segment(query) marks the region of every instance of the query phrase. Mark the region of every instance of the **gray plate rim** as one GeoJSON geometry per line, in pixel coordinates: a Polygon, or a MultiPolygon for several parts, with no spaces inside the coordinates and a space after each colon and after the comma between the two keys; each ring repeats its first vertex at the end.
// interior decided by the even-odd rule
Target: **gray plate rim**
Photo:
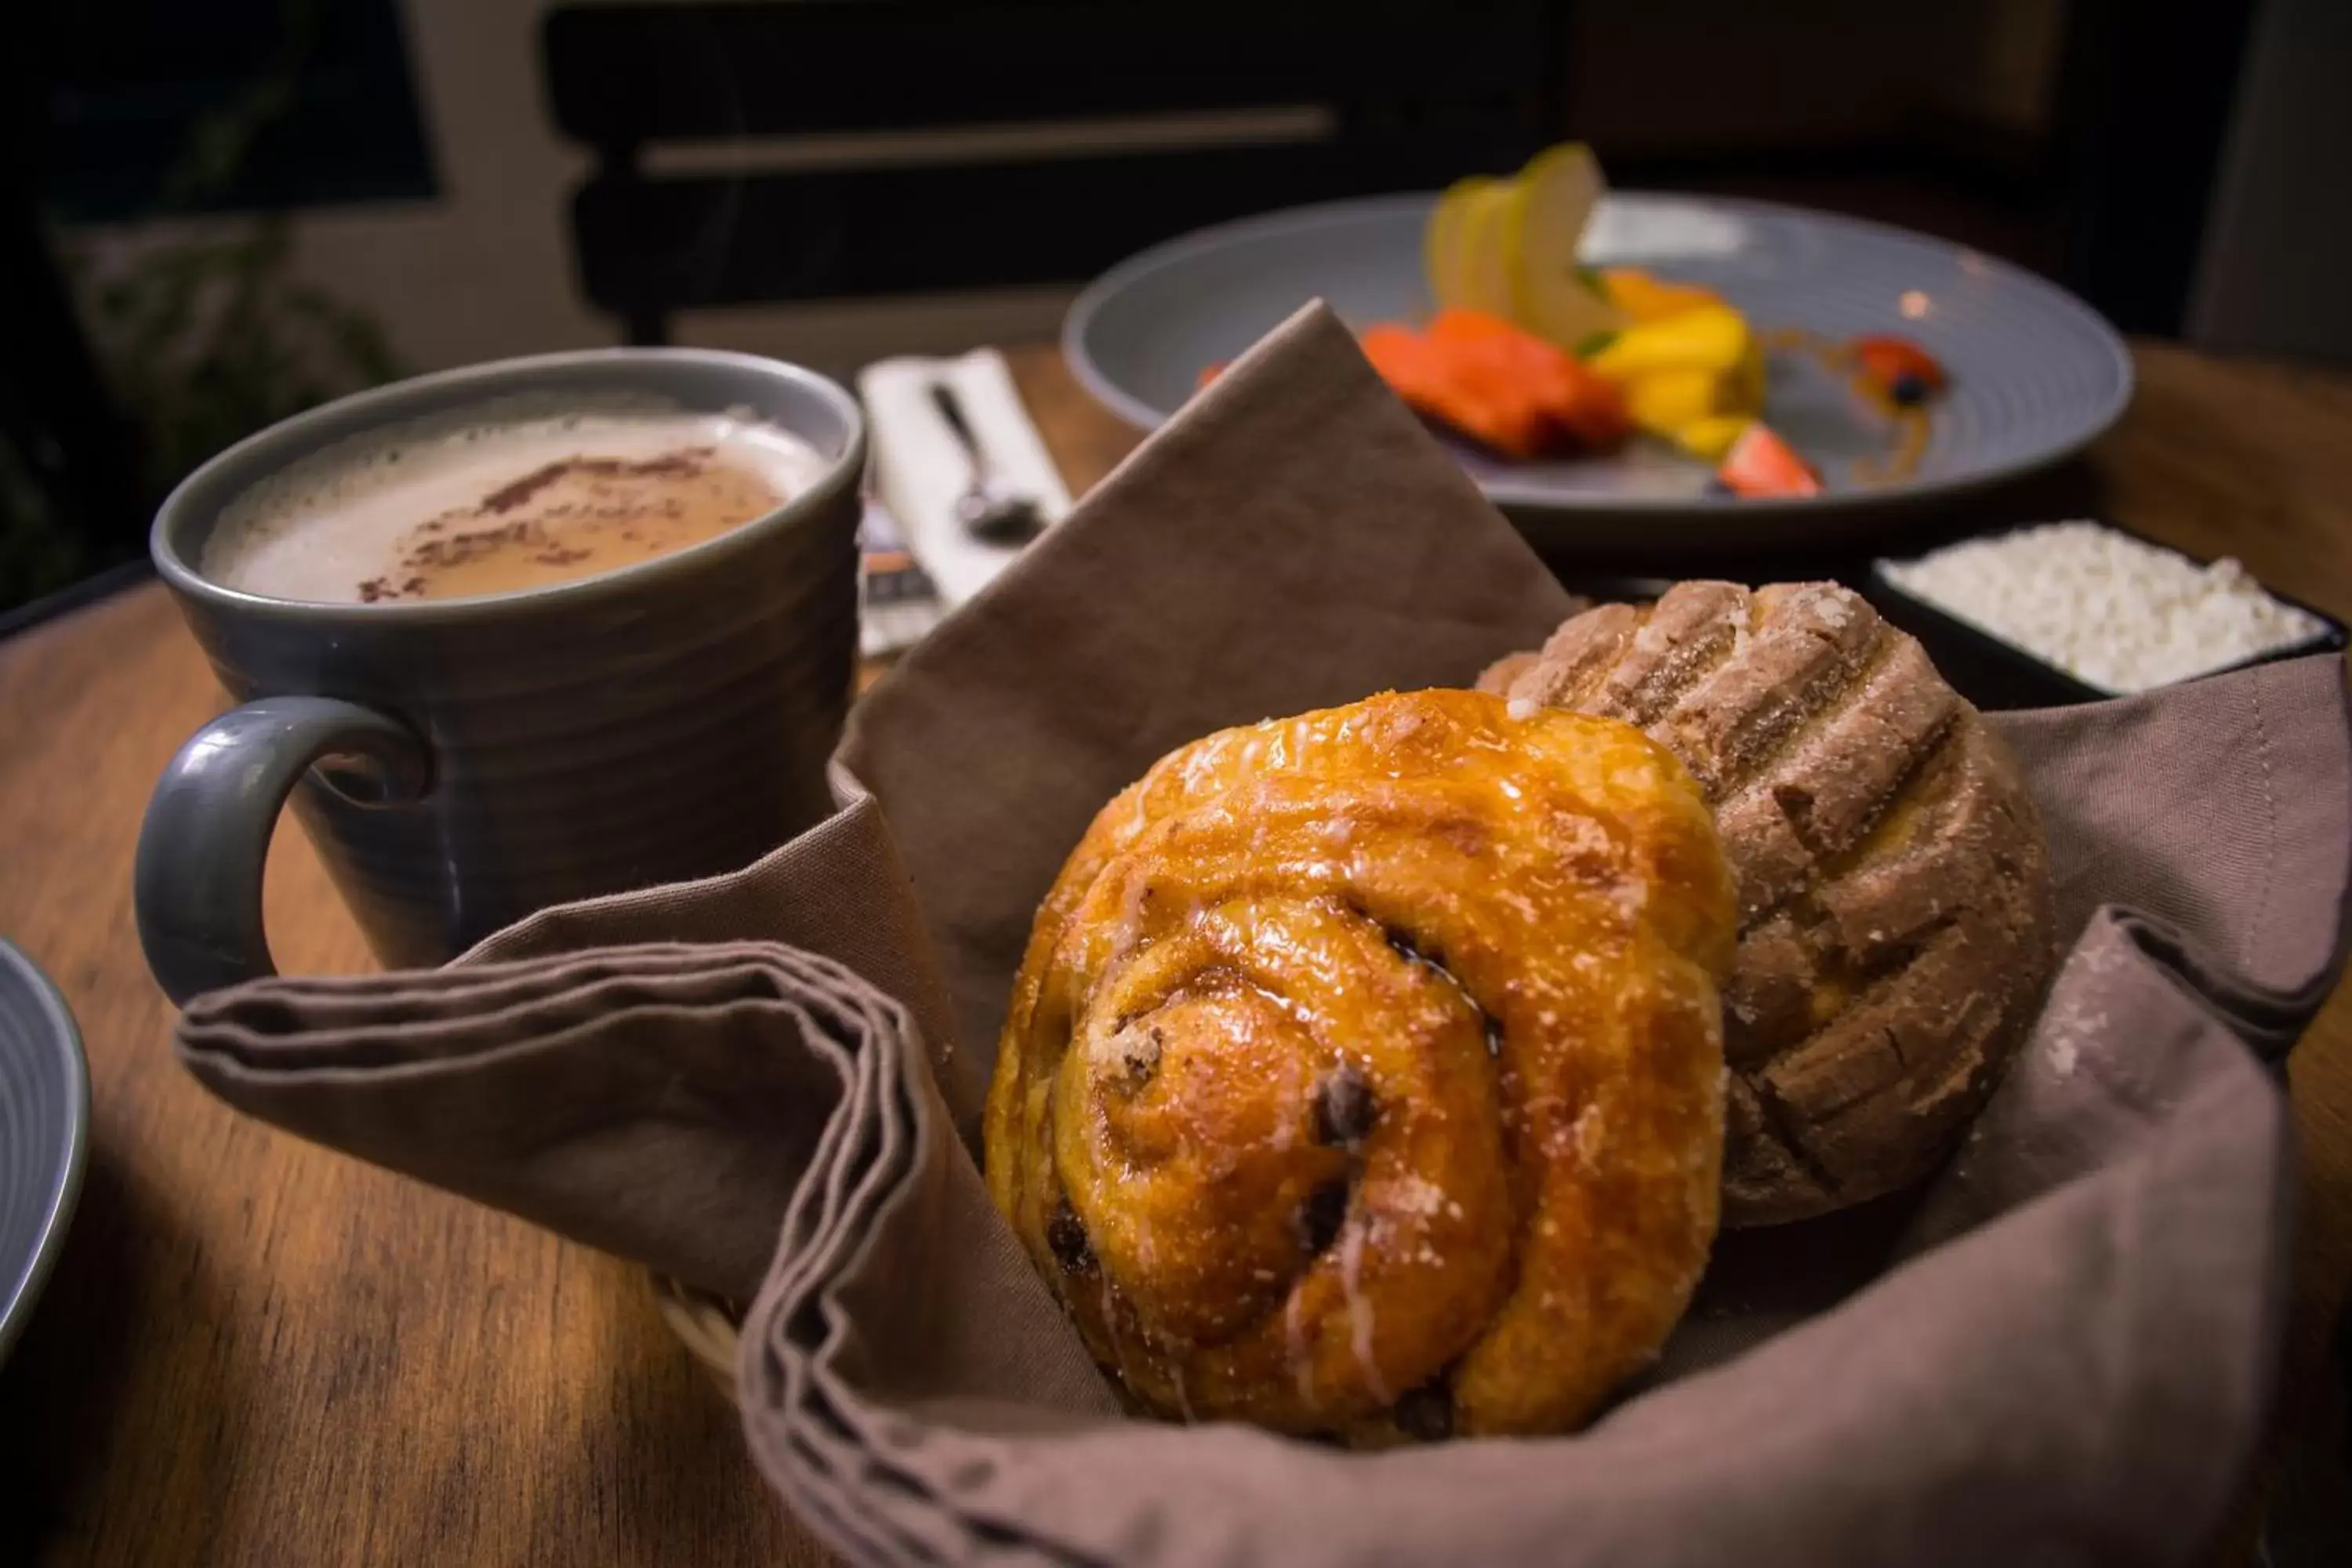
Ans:
{"type": "MultiPolygon", "coordinates": [[[[2068,290],[2003,259],[1974,251],[1990,271],[2084,317],[2104,345],[2116,377],[2115,395],[2086,417],[2079,430],[2010,459],[1964,472],[1902,481],[1870,489],[1799,498],[1757,498],[1702,504],[1682,496],[1575,497],[1505,481],[1482,480],[1483,491],[1498,505],[1538,512],[1616,514],[1635,512],[1720,518],[1860,511],[1948,498],[2042,470],[2084,449],[2119,421],[2136,392],[2136,373],[2127,344],[2105,318],[2068,290]]],[[[1315,227],[1380,213],[1429,206],[1440,192],[1409,192],[1298,205],[1199,228],[1143,250],[1116,264],[1082,289],[1065,314],[1060,342],[1066,364],[1092,396],[1130,425],[1149,432],[1170,417],[1112,383],[1086,351],[1087,336],[1096,313],[1135,279],[1241,238],[1315,227]]],[[[1894,225],[1768,200],[1630,189],[1611,191],[1612,199],[1684,204],[1731,214],[1786,218],[1960,253],[1969,248],[1894,225]]]]}
{"type": "MultiPolygon", "coordinates": [[[[87,1062],[79,1026],[56,984],[25,952],[5,939],[0,939],[0,966],[16,973],[41,1012],[42,1037],[56,1049],[66,1069],[61,1078],[66,1090],[64,1168],[53,1188],[38,1237],[11,1296],[0,1304],[0,1364],[5,1364],[46,1285],[78,1204],[88,1158],[89,1137],[89,1089],[87,1062]]],[[[12,1267],[13,1260],[0,1259],[0,1268],[12,1267]]]]}

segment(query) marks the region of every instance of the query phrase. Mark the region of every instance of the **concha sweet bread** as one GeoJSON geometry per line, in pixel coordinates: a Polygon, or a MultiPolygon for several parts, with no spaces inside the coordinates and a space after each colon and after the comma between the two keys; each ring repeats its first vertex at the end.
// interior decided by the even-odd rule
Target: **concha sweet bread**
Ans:
{"type": "Polygon", "coordinates": [[[1604,605],[1567,620],[1538,654],[1498,662],[1479,685],[1514,700],[1617,717],[1642,728],[1682,758],[1707,796],[1739,885],[1740,948],[1724,998],[1731,1084],[1724,1215],[1727,1225],[1769,1224],[1822,1213],[1906,1185],[1936,1164],[1979,1108],[2032,1021],[2054,957],[2046,857],[2038,822],[2012,761],[1978,712],[1941,679],[1916,641],[1890,626],[1857,595],[1831,584],[1744,587],[1695,581],[1675,585],[1651,606],[1604,605]]]}
{"type": "Polygon", "coordinates": [[[1450,1434],[1554,1432],[1581,1421],[1665,1340],[1703,1270],[1718,1217],[1724,1079],[1717,979],[1732,954],[1732,881],[1696,787],[1670,753],[1626,724],[1459,691],[1403,694],[1213,735],[1171,753],[1101,811],[1043,903],[1013,993],[989,1104],[985,1149],[991,1192],[1098,1359],[1142,1409],[1192,1419],[1233,1418],[1367,1445],[1450,1434]]]}

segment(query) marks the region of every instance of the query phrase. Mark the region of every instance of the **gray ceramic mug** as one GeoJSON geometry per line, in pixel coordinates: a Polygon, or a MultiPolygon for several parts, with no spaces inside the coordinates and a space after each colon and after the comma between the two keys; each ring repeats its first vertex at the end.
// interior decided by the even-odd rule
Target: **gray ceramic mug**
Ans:
{"type": "Polygon", "coordinates": [[[206,725],[180,751],[156,788],[142,827],[134,874],[138,927],[151,970],[174,1001],[274,971],[261,923],[262,865],[278,815],[289,800],[380,959],[393,968],[436,964],[535,910],[580,898],[717,873],[744,865],[826,815],[825,763],[844,722],[854,682],[863,419],[851,395],[809,370],[736,353],[663,349],[596,351],[511,361],[436,374],[353,396],[289,419],[222,453],[189,478],[165,500],[152,534],[152,559],[237,709],[206,725]],[[821,480],[770,514],[707,542],[600,576],[472,600],[323,605],[268,598],[220,586],[196,570],[208,534],[230,500],[296,459],[357,435],[511,398],[605,398],[618,393],[709,413],[742,408],[806,440],[828,461],[821,480]]]}

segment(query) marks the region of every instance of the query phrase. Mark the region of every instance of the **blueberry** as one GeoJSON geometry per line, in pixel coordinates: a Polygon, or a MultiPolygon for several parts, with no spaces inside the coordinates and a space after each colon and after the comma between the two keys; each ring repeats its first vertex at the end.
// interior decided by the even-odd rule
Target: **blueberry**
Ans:
{"type": "Polygon", "coordinates": [[[1440,1441],[1452,1436],[1454,1421],[1453,1400],[1449,1385],[1441,1378],[1404,1394],[1397,1402],[1392,1414],[1398,1427],[1410,1436],[1423,1442],[1440,1441]]]}
{"type": "Polygon", "coordinates": [[[1294,1230],[1303,1249],[1310,1255],[1319,1255],[1334,1242],[1346,1216],[1349,1197],[1349,1184],[1343,1179],[1334,1179],[1315,1189],[1300,1205],[1294,1217],[1294,1230]]]}
{"type": "Polygon", "coordinates": [[[1056,1260],[1066,1272],[1074,1274],[1087,1272],[1095,1267],[1095,1259],[1084,1225],[1066,1198],[1053,1215],[1047,1228],[1047,1244],[1056,1260]]]}

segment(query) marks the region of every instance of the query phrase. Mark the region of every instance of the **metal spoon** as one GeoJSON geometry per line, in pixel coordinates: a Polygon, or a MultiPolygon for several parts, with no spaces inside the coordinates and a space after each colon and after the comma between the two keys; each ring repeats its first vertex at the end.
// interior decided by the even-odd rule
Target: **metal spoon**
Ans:
{"type": "Polygon", "coordinates": [[[929,388],[932,402],[964,450],[970,467],[966,485],[955,503],[955,514],[960,524],[974,537],[989,542],[1011,544],[1025,542],[1044,526],[1035,500],[1008,486],[994,474],[950,385],[937,381],[929,388]]]}

